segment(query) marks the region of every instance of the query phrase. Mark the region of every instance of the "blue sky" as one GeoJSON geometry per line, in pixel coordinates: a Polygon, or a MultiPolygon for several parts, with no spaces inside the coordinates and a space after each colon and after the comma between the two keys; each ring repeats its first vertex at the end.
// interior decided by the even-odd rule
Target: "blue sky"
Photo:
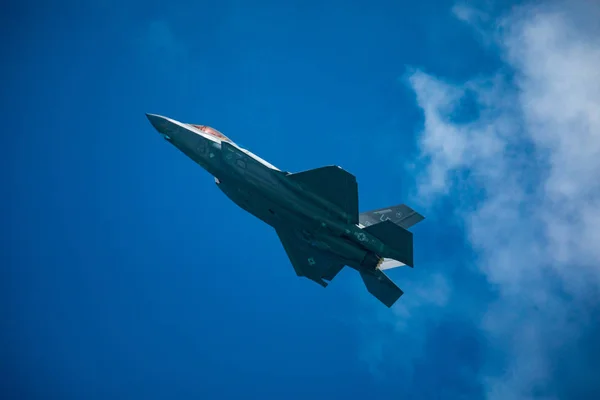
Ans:
{"type": "Polygon", "coordinates": [[[63,2],[58,5],[25,1],[6,6],[1,18],[3,87],[0,96],[4,133],[1,137],[2,212],[0,389],[5,398],[39,399],[290,398],[587,398],[597,391],[598,283],[600,192],[594,173],[600,168],[599,79],[595,70],[600,54],[592,10],[559,2],[510,8],[486,2],[471,7],[448,1],[394,2],[229,1],[215,2],[63,2]],[[274,231],[230,202],[202,169],[160,138],[145,118],[146,111],[188,122],[211,125],[283,170],[299,171],[336,163],[358,177],[361,211],[406,202],[428,217],[415,228],[416,267],[389,272],[406,294],[389,311],[369,295],[353,270],[343,270],[327,289],[296,277],[274,231]]]}

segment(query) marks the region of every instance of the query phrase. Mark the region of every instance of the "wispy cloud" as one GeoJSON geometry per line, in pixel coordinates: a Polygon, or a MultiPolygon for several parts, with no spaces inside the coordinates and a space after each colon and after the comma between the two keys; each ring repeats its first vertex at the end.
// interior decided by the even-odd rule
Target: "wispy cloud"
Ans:
{"type": "Polygon", "coordinates": [[[499,300],[490,307],[481,324],[490,344],[508,352],[508,369],[500,371],[490,362],[482,379],[490,399],[529,398],[535,394],[550,397],[558,396],[554,359],[589,326],[586,304],[597,299],[600,270],[600,93],[600,40],[582,25],[576,24],[577,16],[555,4],[551,7],[523,7],[494,22],[482,13],[462,6],[454,9],[458,18],[476,26],[476,31],[498,47],[507,66],[487,80],[478,79],[456,85],[418,71],[412,74],[410,81],[424,114],[424,128],[420,138],[420,148],[424,170],[419,182],[418,195],[430,203],[442,197],[453,196],[463,199],[457,212],[465,222],[467,239],[478,256],[478,267],[499,290],[499,300]],[[477,102],[477,109],[467,122],[457,121],[456,115],[463,100],[469,96],[477,102]]]}
{"type": "Polygon", "coordinates": [[[396,351],[400,351],[402,355],[402,367],[410,364],[421,356],[427,340],[422,330],[414,327],[435,326],[443,316],[439,311],[441,307],[445,306],[451,294],[451,288],[446,279],[440,273],[434,273],[423,280],[414,283],[410,288],[410,296],[405,296],[392,307],[391,312],[375,303],[369,309],[368,317],[364,318],[361,331],[365,336],[361,357],[367,364],[373,376],[385,380],[391,377],[382,370],[383,365],[389,365],[390,358],[395,358],[396,351]],[[405,347],[405,343],[411,343],[410,348],[405,347]],[[390,334],[382,334],[382,331],[390,334]]]}

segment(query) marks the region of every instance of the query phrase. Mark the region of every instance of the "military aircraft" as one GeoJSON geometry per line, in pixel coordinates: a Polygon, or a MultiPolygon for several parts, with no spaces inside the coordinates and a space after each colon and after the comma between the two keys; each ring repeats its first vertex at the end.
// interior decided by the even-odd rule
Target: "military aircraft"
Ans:
{"type": "Polygon", "coordinates": [[[358,204],[358,188],[355,176],[338,166],[327,166],[296,173],[283,171],[237,144],[217,130],[209,126],[184,123],[160,115],[145,114],[154,128],[169,142],[211,174],[220,190],[241,208],[273,227],[279,237],[297,275],[311,280],[325,287],[346,265],[359,272],[368,291],[385,305],[390,308],[403,293],[382,271],[386,269],[407,265],[413,268],[413,235],[407,229],[425,218],[405,204],[359,213],[358,204]]]}

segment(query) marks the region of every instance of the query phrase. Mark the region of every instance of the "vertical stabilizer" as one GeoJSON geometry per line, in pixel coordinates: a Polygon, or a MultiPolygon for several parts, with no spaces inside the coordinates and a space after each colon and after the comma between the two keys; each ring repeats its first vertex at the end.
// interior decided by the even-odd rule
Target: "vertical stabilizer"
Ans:
{"type": "Polygon", "coordinates": [[[422,221],[425,218],[420,214],[404,204],[400,204],[395,206],[364,212],[359,215],[359,221],[361,225],[368,226],[389,220],[405,229],[408,229],[414,225],[422,221]]]}
{"type": "Polygon", "coordinates": [[[381,256],[399,261],[411,267],[414,267],[413,252],[413,236],[411,232],[397,225],[389,220],[384,221],[364,228],[364,230],[381,240],[385,246],[385,250],[382,252],[381,256]]]}

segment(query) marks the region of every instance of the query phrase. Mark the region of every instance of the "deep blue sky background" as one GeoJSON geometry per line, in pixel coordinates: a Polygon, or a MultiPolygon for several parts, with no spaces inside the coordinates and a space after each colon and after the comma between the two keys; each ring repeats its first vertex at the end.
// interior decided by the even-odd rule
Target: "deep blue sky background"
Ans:
{"type": "MultiPolygon", "coordinates": [[[[304,398],[436,398],[438,394],[481,397],[481,388],[473,376],[483,363],[484,351],[468,320],[451,311],[466,301],[462,289],[453,292],[445,310],[423,315],[418,332],[398,333],[380,319],[387,311],[366,292],[357,274],[345,269],[327,289],[297,278],[273,230],[236,207],[215,186],[211,176],[161,139],[145,118],[145,111],[165,115],[186,122],[211,125],[282,169],[294,172],[335,163],[358,176],[361,211],[404,202],[415,184],[402,166],[415,155],[415,133],[422,121],[412,93],[402,81],[410,66],[457,79],[496,69],[495,58],[481,50],[470,30],[451,16],[449,1],[398,2],[240,1],[164,2],[18,2],[3,6],[0,28],[2,43],[0,110],[2,121],[1,300],[0,397],[29,399],[304,398]],[[423,354],[415,359],[416,342],[423,354]],[[388,346],[375,343],[383,336],[388,346]]],[[[410,297],[412,286],[440,271],[451,281],[478,289],[478,277],[461,267],[462,245],[453,222],[432,216],[415,228],[417,268],[391,271],[390,275],[410,297]]],[[[484,299],[495,295],[481,288],[473,296],[484,299]]]]}

